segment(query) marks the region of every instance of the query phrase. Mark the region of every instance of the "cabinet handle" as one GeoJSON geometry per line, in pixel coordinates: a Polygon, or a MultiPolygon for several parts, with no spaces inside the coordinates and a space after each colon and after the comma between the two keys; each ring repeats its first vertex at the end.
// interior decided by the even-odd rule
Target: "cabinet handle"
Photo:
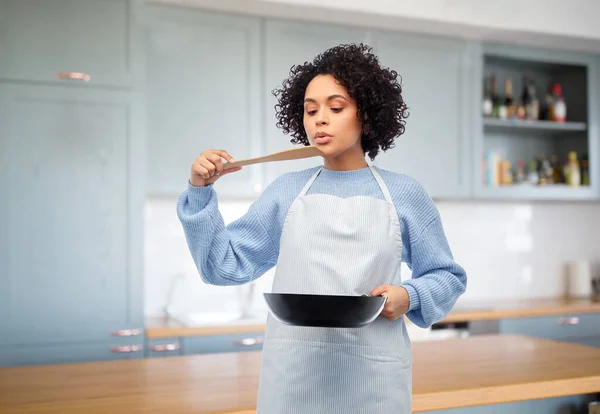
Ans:
{"type": "Polygon", "coordinates": [[[561,325],[575,325],[579,323],[579,317],[568,317],[570,318],[560,317],[558,323],[561,325]]]}
{"type": "Polygon", "coordinates": [[[112,347],[110,348],[111,352],[118,353],[128,353],[141,351],[143,349],[142,345],[133,345],[129,346],[118,346],[112,347]]]}
{"type": "Polygon", "coordinates": [[[149,350],[159,352],[172,351],[180,349],[180,345],[176,343],[170,343],[172,344],[167,344],[155,345],[149,346],[149,350]]]}
{"type": "Polygon", "coordinates": [[[142,333],[142,329],[126,329],[124,330],[119,330],[111,331],[111,335],[114,336],[136,336],[141,334],[142,333]]]}
{"type": "Polygon", "coordinates": [[[257,338],[246,338],[239,340],[234,341],[235,346],[236,345],[243,346],[250,346],[259,344],[263,343],[263,338],[259,337],[257,338]]]}
{"type": "Polygon", "coordinates": [[[91,76],[89,74],[81,72],[59,72],[56,76],[60,79],[79,80],[83,81],[88,82],[91,80],[91,76]]]}

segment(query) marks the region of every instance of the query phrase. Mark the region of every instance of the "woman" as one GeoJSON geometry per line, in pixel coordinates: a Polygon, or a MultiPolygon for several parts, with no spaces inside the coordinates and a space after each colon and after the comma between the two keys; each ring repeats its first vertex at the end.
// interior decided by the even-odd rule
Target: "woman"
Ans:
{"type": "Polygon", "coordinates": [[[223,160],[234,161],[225,150],[206,150],[193,162],[188,189],[181,195],[177,209],[193,257],[204,282],[217,285],[238,285],[253,281],[276,265],[272,292],[349,295],[385,295],[388,299],[381,316],[365,327],[357,329],[296,327],[281,324],[269,315],[266,329],[257,410],[258,414],[411,413],[411,349],[402,314],[421,327],[427,327],[445,316],[466,288],[466,272],[453,260],[436,207],[421,185],[408,176],[369,166],[365,159],[365,153],[373,160],[380,151],[391,148],[395,138],[404,132],[406,109],[396,72],[381,67],[376,56],[365,45],[342,45],[328,50],[309,63],[292,68],[290,76],[276,92],[278,127],[292,136],[291,143],[318,146],[323,153],[323,166],[285,174],[271,184],[243,217],[225,227],[219,211],[214,183],[218,179],[241,168],[223,169],[223,160]],[[412,278],[402,281],[400,271],[401,260],[411,266],[412,278]]]}

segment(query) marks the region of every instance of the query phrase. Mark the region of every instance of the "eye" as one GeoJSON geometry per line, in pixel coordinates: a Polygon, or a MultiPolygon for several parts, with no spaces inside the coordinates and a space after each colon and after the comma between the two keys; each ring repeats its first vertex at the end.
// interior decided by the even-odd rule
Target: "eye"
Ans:
{"type": "Polygon", "coordinates": [[[315,115],[317,111],[315,110],[308,110],[307,113],[310,117],[311,116],[315,115]]]}
{"type": "Polygon", "coordinates": [[[338,113],[342,111],[344,109],[342,108],[331,108],[331,109],[334,113],[338,113]]]}

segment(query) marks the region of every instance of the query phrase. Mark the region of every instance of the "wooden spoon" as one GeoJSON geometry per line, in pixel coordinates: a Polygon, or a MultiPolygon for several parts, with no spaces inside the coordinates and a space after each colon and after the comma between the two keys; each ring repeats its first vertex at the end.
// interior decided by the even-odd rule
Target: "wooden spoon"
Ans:
{"type": "Polygon", "coordinates": [[[224,163],[223,168],[224,169],[232,168],[240,166],[262,163],[276,161],[283,161],[307,158],[323,155],[321,150],[314,146],[305,146],[303,147],[295,148],[278,152],[263,156],[239,160],[232,163],[224,163]]]}

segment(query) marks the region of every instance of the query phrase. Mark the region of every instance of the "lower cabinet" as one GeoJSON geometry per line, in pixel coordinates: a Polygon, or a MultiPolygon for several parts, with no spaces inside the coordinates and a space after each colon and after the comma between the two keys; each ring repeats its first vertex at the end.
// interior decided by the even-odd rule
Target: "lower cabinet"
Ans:
{"type": "Polygon", "coordinates": [[[600,347],[600,313],[593,313],[589,314],[577,314],[537,317],[526,318],[504,319],[499,322],[499,334],[520,334],[534,337],[550,339],[572,343],[600,347]]]}
{"type": "Polygon", "coordinates": [[[494,404],[442,410],[428,411],[422,413],[424,414],[522,414],[587,414],[589,404],[594,401],[598,401],[598,395],[594,394],[584,394],[582,395],[566,396],[553,398],[494,404]]]}
{"type": "Polygon", "coordinates": [[[253,333],[235,334],[225,335],[190,337],[181,338],[183,355],[216,353],[231,352],[258,351],[262,350],[262,345],[264,337],[264,332],[257,332],[253,333]]]}

